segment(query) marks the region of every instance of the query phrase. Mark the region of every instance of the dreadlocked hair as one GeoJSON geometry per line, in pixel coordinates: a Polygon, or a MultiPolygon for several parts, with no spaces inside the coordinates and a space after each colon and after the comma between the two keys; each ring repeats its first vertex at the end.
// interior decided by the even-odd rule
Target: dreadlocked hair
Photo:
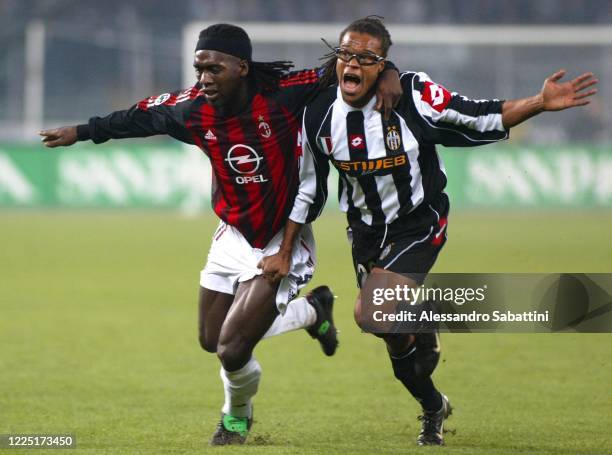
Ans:
{"type": "MultiPolygon", "coordinates": [[[[383,23],[384,17],[376,15],[370,15],[356,20],[351,23],[340,33],[339,42],[342,42],[344,35],[348,32],[355,32],[368,34],[381,40],[382,56],[386,57],[389,49],[392,44],[390,34],[383,23]]],[[[323,40],[327,46],[332,50],[319,59],[325,62],[321,65],[320,74],[320,87],[327,87],[338,83],[336,69],[337,58],[333,48],[323,40]]]]}

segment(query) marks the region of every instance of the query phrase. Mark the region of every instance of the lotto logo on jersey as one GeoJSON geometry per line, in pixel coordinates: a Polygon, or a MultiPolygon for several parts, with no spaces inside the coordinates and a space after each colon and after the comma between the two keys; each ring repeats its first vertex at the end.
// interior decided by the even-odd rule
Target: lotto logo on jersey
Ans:
{"type": "Polygon", "coordinates": [[[365,146],[365,139],[363,135],[359,134],[351,134],[349,137],[350,144],[352,148],[359,149],[363,149],[365,146]]]}
{"type": "Polygon", "coordinates": [[[447,89],[440,85],[433,83],[427,80],[424,84],[425,86],[422,93],[422,100],[429,104],[432,108],[438,112],[442,112],[446,108],[450,101],[451,97],[451,93],[447,89]]]}

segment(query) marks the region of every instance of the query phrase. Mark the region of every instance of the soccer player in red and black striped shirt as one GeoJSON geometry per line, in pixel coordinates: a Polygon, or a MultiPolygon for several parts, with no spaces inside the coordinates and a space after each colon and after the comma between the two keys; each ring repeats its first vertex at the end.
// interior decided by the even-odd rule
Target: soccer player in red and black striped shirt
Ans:
{"type": "MultiPolygon", "coordinates": [[[[252,354],[254,347],[262,337],[301,327],[320,342],[326,355],[332,355],[338,345],[331,312],[333,296],[327,287],[317,288],[303,299],[297,299],[286,305],[310,279],[314,270],[314,246],[309,224],[320,212],[326,197],[326,191],[300,186],[301,141],[298,136],[304,104],[320,90],[318,71],[311,70],[289,73],[290,62],[253,62],[250,39],[243,29],[229,24],[216,24],[202,31],[196,49],[194,63],[198,82],[189,89],[147,98],[127,110],[114,112],[105,117],[92,117],[87,124],[42,131],[43,142],[49,147],[73,145],[77,140],[90,140],[97,144],[112,139],[140,137],[167,134],[183,142],[196,145],[209,157],[213,172],[212,205],[222,222],[214,236],[206,267],[201,273],[200,308],[200,343],[205,350],[217,353],[222,365],[221,371],[226,398],[221,421],[211,444],[244,443],[252,421],[251,399],[257,391],[261,369],[252,354]]],[[[388,90],[384,92],[385,84],[379,84],[379,98],[388,105],[401,94],[397,72],[388,71],[388,90]]]]}

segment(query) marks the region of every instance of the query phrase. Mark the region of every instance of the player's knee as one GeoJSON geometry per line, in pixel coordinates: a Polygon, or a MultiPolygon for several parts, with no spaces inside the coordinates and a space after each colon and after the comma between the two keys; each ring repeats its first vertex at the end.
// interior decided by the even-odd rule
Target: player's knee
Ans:
{"type": "Polygon", "coordinates": [[[227,342],[219,342],[217,346],[217,355],[222,364],[224,369],[228,371],[234,371],[239,369],[247,363],[251,356],[251,351],[247,345],[247,344],[239,340],[232,340],[227,342]]]}
{"type": "Polygon", "coordinates": [[[414,346],[415,338],[413,334],[405,333],[398,333],[394,332],[379,335],[384,340],[390,353],[405,353],[410,351],[414,346]]]}
{"type": "Polygon", "coordinates": [[[215,337],[209,336],[205,333],[199,333],[199,342],[202,349],[208,352],[213,353],[217,352],[218,339],[215,337]]]}
{"type": "Polygon", "coordinates": [[[367,319],[361,305],[361,300],[358,298],[354,308],[354,319],[357,325],[362,331],[367,332],[375,332],[375,331],[367,319]]]}
{"type": "Polygon", "coordinates": [[[416,358],[414,368],[415,374],[419,377],[427,377],[431,376],[437,365],[439,361],[440,356],[440,352],[430,351],[422,351],[418,350],[416,358]]]}
{"type": "Polygon", "coordinates": [[[414,363],[414,355],[412,354],[398,361],[392,361],[392,366],[395,378],[403,382],[409,381],[408,382],[416,380],[415,376],[414,363]]]}
{"type": "Polygon", "coordinates": [[[364,330],[365,322],[362,317],[362,315],[360,311],[356,308],[354,312],[354,318],[355,322],[360,329],[363,330],[364,330]]]}
{"type": "Polygon", "coordinates": [[[439,357],[439,353],[431,352],[422,353],[417,350],[408,356],[401,362],[393,362],[393,370],[396,378],[404,382],[417,383],[431,376],[438,363],[439,357]]]}

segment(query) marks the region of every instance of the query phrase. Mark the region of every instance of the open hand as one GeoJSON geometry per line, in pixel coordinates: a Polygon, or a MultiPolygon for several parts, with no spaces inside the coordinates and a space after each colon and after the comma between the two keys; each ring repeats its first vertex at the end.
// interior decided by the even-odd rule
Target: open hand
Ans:
{"type": "Polygon", "coordinates": [[[587,105],[590,101],[588,98],[597,93],[597,89],[585,90],[595,84],[599,81],[594,78],[594,73],[588,72],[583,74],[570,81],[564,82],[559,82],[562,77],[566,74],[566,70],[560,70],[547,78],[544,82],[540,95],[542,98],[543,107],[545,111],[557,111],[573,107],[587,105]]]}
{"type": "Polygon", "coordinates": [[[39,131],[38,135],[42,136],[42,141],[45,146],[51,148],[59,146],[72,146],[77,140],[77,130],[76,126],[67,126],[59,128],[39,131]]]}

